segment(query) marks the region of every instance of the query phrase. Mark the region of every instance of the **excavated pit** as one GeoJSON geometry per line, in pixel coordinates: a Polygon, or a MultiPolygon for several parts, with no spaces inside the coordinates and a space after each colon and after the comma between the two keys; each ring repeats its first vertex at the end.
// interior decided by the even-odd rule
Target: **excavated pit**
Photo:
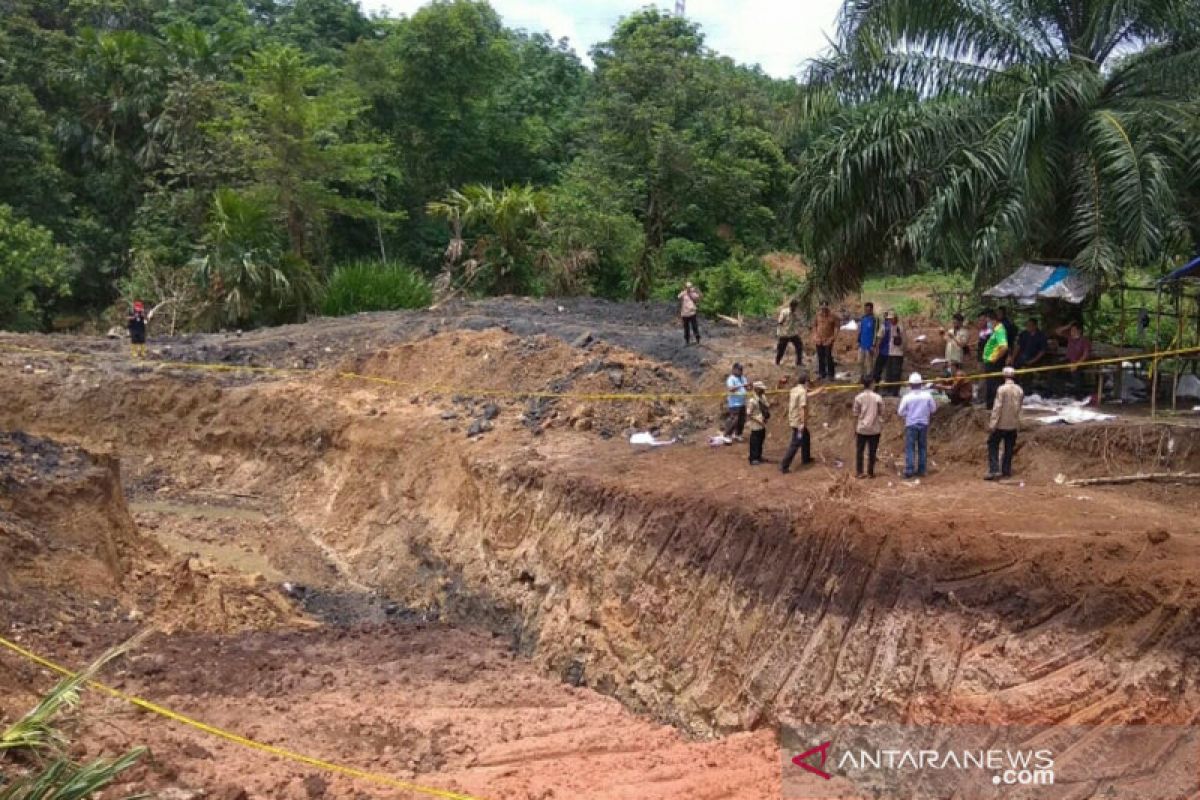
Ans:
{"type": "MultiPolygon", "coordinates": [[[[48,361],[6,388],[0,427],[82,444],[112,470],[120,457],[128,491],[154,525],[170,511],[138,504],[207,492],[248,499],[261,517],[237,519],[223,536],[248,548],[300,591],[292,600],[336,624],[464,626],[492,631],[492,643],[456,638],[464,652],[511,648],[548,676],[616,698],[628,709],[703,737],[806,723],[1094,724],[1120,721],[1187,723],[1199,710],[1196,566],[1200,564],[1194,491],[1170,486],[1070,488],[1052,479],[1141,468],[1195,470],[1200,458],[1197,430],[1146,423],[1026,432],[1017,463],[1024,482],[985,486],[976,471],[983,423],[977,413],[945,414],[934,423],[934,475],[920,487],[891,478],[855,483],[836,462],[848,454],[844,396],[821,400],[816,439],[822,465],[794,476],[749,470],[739,449],[711,450],[696,442],[644,453],[597,435],[633,424],[696,431],[714,409],[687,403],[619,410],[550,409],[531,427],[528,403],[499,401],[492,431],[468,440],[464,403],[327,379],[250,381],[48,361]]],[[[454,381],[489,381],[492,389],[575,374],[579,391],[609,380],[610,367],[580,370],[597,357],[539,343],[558,361],[510,378],[510,343],[486,331],[355,358],[354,366],[389,378],[454,355],[454,381]]],[[[614,350],[600,360],[652,389],[684,379],[614,350]]],[[[899,431],[890,422],[884,441],[884,464],[895,458],[899,431]]],[[[434,757],[411,774],[436,774],[457,765],[434,757]]],[[[767,453],[779,455],[784,429],[773,426],[767,453]]]]}

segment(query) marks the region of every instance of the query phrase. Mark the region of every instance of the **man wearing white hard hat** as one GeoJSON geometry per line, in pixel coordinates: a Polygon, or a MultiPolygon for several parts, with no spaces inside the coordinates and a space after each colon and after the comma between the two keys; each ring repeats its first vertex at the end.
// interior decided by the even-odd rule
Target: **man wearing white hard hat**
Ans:
{"type": "Polygon", "coordinates": [[[987,441],[989,468],[985,480],[993,481],[1005,477],[1011,477],[1013,455],[1021,420],[1021,413],[1025,392],[1015,380],[1015,370],[1011,367],[1004,367],[1003,372],[1004,383],[997,391],[989,422],[989,436],[987,441]],[[1003,443],[1003,460],[999,455],[1003,443]]]}
{"type": "Polygon", "coordinates": [[[936,404],[921,375],[915,372],[909,376],[909,390],[901,400],[897,414],[905,419],[905,478],[924,477],[926,473],[927,457],[928,430],[931,417],[936,410],[936,404]]]}

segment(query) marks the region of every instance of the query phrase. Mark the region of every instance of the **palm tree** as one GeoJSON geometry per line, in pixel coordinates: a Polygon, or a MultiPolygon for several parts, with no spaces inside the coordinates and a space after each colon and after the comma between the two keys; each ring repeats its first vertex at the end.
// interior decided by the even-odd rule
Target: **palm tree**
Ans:
{"type": "Polygon", "coordinates": [[[444,200],[428,203],[427,210],[431,216],[446,218],[451,228],[451,240],[446,252],[447,273],[458,266],[464,255],[470,256],[462,265],[464,274],[461,283],[468,286],[481,274],[489,275],[492,290],[501,293],[516,293],[529,287],[529,271],[534,265],[534,245],[536,237],[544,229],[548,206],[546,193],[527,185],[506,187],[500,190],[484,185],[468,185],[460,191],[452,190],[444,200]],[[473,229],[477,236],[468,251],[465,234],[473,229]]]}
{"type": "Polygon", "coordinates": [[[813,63],[801,111],[809,146],[792,191],[799,238],[818,269],[817,281],[833,291],[855,288],[867,269],[881,267],[907,272],[920,264],[973,267],[980,281],[1023,259],[1065,260],[1102,277],[1131,264],[1159,263],[1200,245],[1200,208],[1195,157],[1200,148],[1200,0],[847,0],[840,15],[837,46],[831,56],[813,63]]]}

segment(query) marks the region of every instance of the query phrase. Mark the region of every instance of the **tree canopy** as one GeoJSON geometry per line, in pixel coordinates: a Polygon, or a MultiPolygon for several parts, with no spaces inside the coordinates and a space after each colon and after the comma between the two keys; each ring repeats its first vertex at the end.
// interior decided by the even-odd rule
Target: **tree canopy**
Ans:
{"type": "Polygon", "coordinates": [[[322,308],[347,312],[370,287],[402,280],[393,302],[414,303],[431,283],[442,291],[585,294],[616,298],[668,297],[685,276],[704,283],[726,312],[768,307],[794,288],[766,269],[760,256],[774,249],[797,249],[814,268],[810,285],[828,293],[855,288],[866,274],[941,269],[974,272],[979,280],[1027,258],[1067,261],[1101,274],[1168,263],[1200,245],[1200,0],[846,0],[834,48],[800,79],[779,80],[712,51],[699,24],[649,7],[622,18],[584,62],[566,41],[508,27],[485,0],[431,0],[407,17],[371,16],[352,0],[2,0],[0,20],[0,202],[3,230],[23,255],[6,254],[0,325],[48,326],[56,316],[98,320],[134,298],[170,304],[173,327],[251,326],[301,318],[322,308]],[[340,275],[338,302],[324,302],[334,275],[340,275]]]}
{"type": "Polygon", "coordinates": [[[800,108],[809,139],[794,188],[795,220],[803,247],[822,268],[822,280],[833,289],[855,285],[867,271],[886,266],[901,272],[932,265],[972,269],[984,277],[1026,258],[1070,263],[1099,275],[1112,275],[1129,266],[1161,263],[1200,246],[1195,174],[1200,92],[1200,5],[1192,0],[1094,0],[949,0],[935,4],[910,0],[849,0],[842,9],[836,53],[814,64],[800,108]]]}

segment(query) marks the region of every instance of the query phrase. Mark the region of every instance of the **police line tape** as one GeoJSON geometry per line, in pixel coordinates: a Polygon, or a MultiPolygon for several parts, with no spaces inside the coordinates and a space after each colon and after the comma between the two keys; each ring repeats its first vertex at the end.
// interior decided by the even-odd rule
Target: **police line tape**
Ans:
{"type": "MultiPolygon", "coordinates": [[[[721,399],[727,397],[728,392],[602,393],[578,393],[529,390],[500,390],[441,386],[407,382],[350,371],[336,371],[331,376],[344,380],[365,382],[434,395],[501,399],[568,400],[591,402],[667,402],[721,399]]],[[[1017,369],[1017,376],[1069,371],[1136,361],[1155,361],[1179,356],[1200,355],[1200,346],[1078,362],[1017,369]]],[[[319,373],[319,369],[274,367],[171,361],[154,361],[146,364],[155,368],[223,372],[244,372],[284,376],[311,376],[319,373]]],[[[33,348],[7,343],[0,343],[0,349],[66,359],[98,359],[112,357],[107,354],[85,353],[33,348]]],[[[861,383],[855,382],[820,385],[812,393],[854,391],[861,388],[861,383]]],[[[1002,377],[1002,372],[966,374],[960,380],[977,381],[1002,377]]],[[[908,380],[890,382],[875,382],[876,389],[908,386],[908,380]]],[[[788,389],[768,389],[767,394],[786,394],[788,389]]]]}
{"type": "MultiPolygon", "coordinates": [[[[125,693],[96,681],[88,681],[89,687],[148,712],[234,744],[328,772],[411,793],[448,800],[483,800],[476,796],[403,781],[388,776],[334,763],[254,740],[200,721],[139,697],[125,693]]],[[[67,678],[75,677],[76,673],[0,636],[0,646],[38,665],[67,678]]]]}

